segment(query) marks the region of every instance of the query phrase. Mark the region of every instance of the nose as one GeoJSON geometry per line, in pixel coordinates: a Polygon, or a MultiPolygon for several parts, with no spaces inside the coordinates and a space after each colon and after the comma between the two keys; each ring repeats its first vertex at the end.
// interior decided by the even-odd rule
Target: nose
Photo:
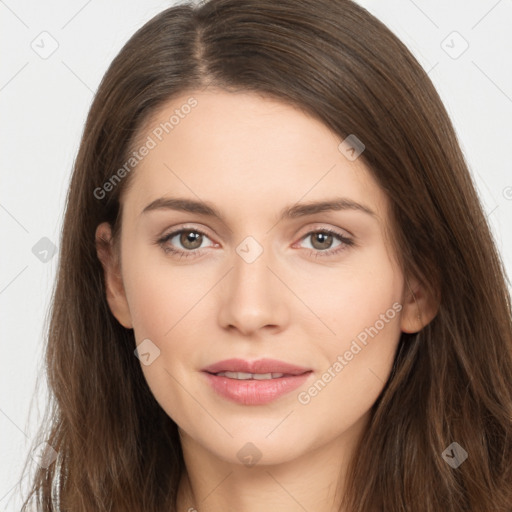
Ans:
{"type": "Polygon", "coordinates": [[[244,335],[256,334],[263,329],[278,332],[284,329],[289,319],[289,292],[282,280],[276,274],[275,265],[264,257],[265,252],[250,263],[238,254],[234,254],[233,267],[221,284],[220,293],[220,305],[218,315],[219,324],[225,329],[238,331],[244,335]]]}

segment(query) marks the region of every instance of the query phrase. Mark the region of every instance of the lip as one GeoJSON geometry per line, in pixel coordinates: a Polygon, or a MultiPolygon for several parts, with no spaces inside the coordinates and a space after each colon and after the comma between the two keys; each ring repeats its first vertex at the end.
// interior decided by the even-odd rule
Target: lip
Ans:
{"type": "Polygon", "coordinates": [[[255,361],[247,361],[239,359],[231,359],[220,361],[207,367],[202,370],[213,390],[221,396],[231,401],[244,405],[263,405],[269,403],[301,386],[309,377],[313,373],[310,369],[271,359],[262,359],[255,361]],[[215,375],[215,374],[223,371],[253,373],[284,373],[283,377],[265,380],[257,380],[253,379],[241,380],[215,375]]]}
{"type": "Polygon", "coordinates": [[[258,373],[281,373],[296,376],[312,370],[309,368],[302,367],[278,360],[265,358],[253,361],[248,361],[234,358],[217,362],[202,369],[202,371],[210,373],[217,373],[226,371],[235,372],[258,373]]]}

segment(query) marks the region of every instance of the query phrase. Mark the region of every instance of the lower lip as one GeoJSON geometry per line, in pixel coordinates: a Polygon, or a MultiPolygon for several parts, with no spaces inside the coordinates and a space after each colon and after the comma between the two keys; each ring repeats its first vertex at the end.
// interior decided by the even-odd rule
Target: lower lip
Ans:
{"type": "Polygon", "coordinates": [[[216,375],[204,372],[212,388],[220,395],[239,404],[248,405],[261,405],[269,403],[285,394],[290,392],[302,385],[308,378],[312,372],[308,372],[300,375],[283,377],[274,379],[258,380],[253,379],[241,380],[216,375]]]}

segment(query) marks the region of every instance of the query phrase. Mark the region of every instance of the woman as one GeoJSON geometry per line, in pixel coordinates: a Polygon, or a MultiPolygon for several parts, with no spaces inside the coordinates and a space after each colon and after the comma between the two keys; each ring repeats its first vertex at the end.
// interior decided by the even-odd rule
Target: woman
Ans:
{"type": "Polygon", "coordinates": [[[38,468],[31,489],[39,510],[161,510],[400,511],[504,511],[512,508],[512,332],[510,302],[502,265],[449,118],[430,80],[405,46],[381,23],[358,5],[347,1],[212,0],[199,6],[183,5],[167,9],[142,27],[123,48],[105,75],[89,113],[69,191],[46,357],[52,400],[37,443],[46,442],[47,463],[38,468]]]}

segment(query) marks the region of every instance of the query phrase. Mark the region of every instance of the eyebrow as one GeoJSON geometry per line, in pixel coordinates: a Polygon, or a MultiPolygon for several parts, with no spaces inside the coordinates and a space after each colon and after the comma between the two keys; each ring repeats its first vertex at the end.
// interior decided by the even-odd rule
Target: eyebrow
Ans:
{"type": "MultiPolygon", "coordinates": [[[[280,211],[279,220],[289,219],[293,219],[328,211],[332,211],[353,210],[362,212],[377,218],[376,213],[368,207],[352,200],[347,198],[335,198],[328,200],[304,203],[298,203],[284,208],[280,211]]],[[[171,210],[188,212],[216,218],[226,223],[224,217],[213,204],[206,202],[183,198],[162,197],[153,201],[142,210],[141,215],[157,210],[171,210]]]]}

